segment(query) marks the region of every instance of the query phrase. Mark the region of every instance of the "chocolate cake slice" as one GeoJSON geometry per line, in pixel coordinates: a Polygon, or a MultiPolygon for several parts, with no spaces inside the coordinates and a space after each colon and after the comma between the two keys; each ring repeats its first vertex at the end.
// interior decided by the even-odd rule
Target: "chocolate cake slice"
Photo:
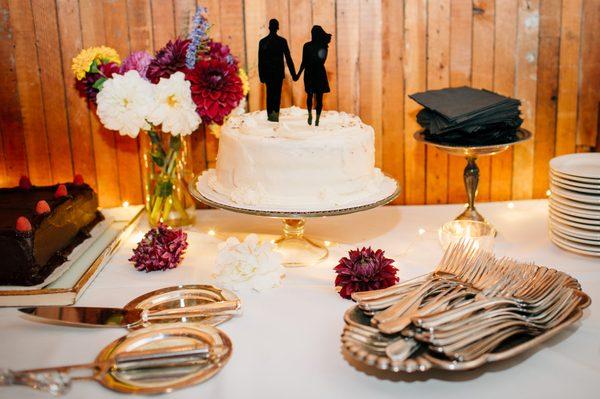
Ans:
{"type": "Polygon", "coordinates": [[[84,183],[81,177],[77,176],[74,183],[60,184],[52,186],[31,186],[27,178],[22,178],[19,187],[0,189],[0,285],[18,285],[27,286],[39,284],[65,261],[74,248],[89,237],[89,231],[104,217],[98,210],[98,197],[90,186],[84,183]]]}

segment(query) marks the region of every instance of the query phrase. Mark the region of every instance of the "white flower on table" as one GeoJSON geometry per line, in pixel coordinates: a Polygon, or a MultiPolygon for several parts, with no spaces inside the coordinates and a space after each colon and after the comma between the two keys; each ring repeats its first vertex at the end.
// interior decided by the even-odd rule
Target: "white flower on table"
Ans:
{"type": "Polygon", "coordinates": [[[148,121],[156,125],[162,124],[162,131],[175,135],[189,135],[197,129],[201,123],[201,119],[196,110],[196,105],[193,100],[191,93],[190,82],[186,80],[183,72],[176,72],[168,78],[161,78],[154,88],[154,97],[156,105],[148,117],[148,121]]]}
{"type": "Polygon", "coordinates": [[[131,70],[122,75],[114,74],[112,78],[106,80],[103,84],[102,89],[97,96],[97,114],[104,126],[108,129],[118,131],[122,135],[126,135],[134,138],[138,135],[140,130],[146,130],[151,127],[146,120],[147,117],[154,107],[153,91],[152,84],[141,77],[137,71],[131,70]]]}
{"type": "Polygon", "coordinates": [[[215,277],[218,282],[227,288],[237,290],[247,287],[259,291],[279,286],[285,273],[282,264],[282,258],[280,254],[274,251],[274,245],[269,242],[263,243],[259,242],[258,236],[254,234],[249,234],[242,243],[236,237],[231,237],[219,245],[219,250],[216,261],[216,272],[215,277]]]}

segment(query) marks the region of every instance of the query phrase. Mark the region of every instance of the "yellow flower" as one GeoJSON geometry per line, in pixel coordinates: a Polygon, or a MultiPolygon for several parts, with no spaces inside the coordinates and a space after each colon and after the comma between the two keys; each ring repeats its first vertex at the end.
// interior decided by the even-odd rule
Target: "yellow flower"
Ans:
{"type": "Polygon", "coordinates": [[[98,47],[93,47],[82,50],[72,61],[72,69],[78,81],[85,77],[86,72],[89,72],[91,66],[94,61],[98,61],[103,63],[114,62],[120,65],[121,61],[120,58],[115,49],[105,46],[100,46],[98,47]]]}
{"type": "Polygon", "coordinates": [[[249,85],[249,81],[248,76],[244,69],[240,68],[239,69],[239,76],[242,82],[243,94],[245,96],[248,94],[250,86],[249,85]]]}

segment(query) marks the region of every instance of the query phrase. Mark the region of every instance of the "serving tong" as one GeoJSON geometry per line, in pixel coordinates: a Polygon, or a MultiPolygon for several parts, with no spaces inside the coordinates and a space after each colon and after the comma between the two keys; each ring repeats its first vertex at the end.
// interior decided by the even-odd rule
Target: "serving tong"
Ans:
{"type": "Polygon", "coordinates": [[[371,316],[368,328],[347,318],[342,340],[346,346],[362,353],[363,360],[385,368],[394,363],[393,368],[411,371],[428,369],[436,360],[427,353],[442,355],[451,362],[473,362],[492,352],[508,339],[516,335],[536,336],[560,326],[576,312],[589,304],[589,297],[582,293],[578,282],[570,276],[552,269],[518,262],[508,258],[497,259],[492,254],[478,249],[475,243],[466,240],[449,247],[434,272],[385,289],[354,293],[353,298],[365,316],[371,316]]]}

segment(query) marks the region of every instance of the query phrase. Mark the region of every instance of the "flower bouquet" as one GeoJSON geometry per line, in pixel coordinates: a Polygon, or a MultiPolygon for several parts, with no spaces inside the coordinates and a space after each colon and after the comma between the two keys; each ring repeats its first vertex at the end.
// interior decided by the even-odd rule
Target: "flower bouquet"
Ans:
{"type": "Polygon", "coordinates": [[[144,131],[148,138],[144,158],[146,164],[145,183],[145,203],[151,225],[165,223],[172,226],[190,224],[193,220],[193,214],[185,208],[183,196],[187,194],[187,188],[183,182],[187,145],[182,137],[190,135],[203,123],[212,131],[216,131],[232,113],[244,112],[246,96],[249,88],[247,74],[239,66],[237,58],[231,54],[229,47],[210,38],[210,25],[206,17],[207,9],[199,6],[194,16],[192,28],[188,38],[178,38],[170,41],[153,56],[145,51],[135,51],[122,61],[114,49],[104,46],[83,49],[73,60],[72,68],[76,79],[76,87],[106,128],[134,138],[144,131]]]}

